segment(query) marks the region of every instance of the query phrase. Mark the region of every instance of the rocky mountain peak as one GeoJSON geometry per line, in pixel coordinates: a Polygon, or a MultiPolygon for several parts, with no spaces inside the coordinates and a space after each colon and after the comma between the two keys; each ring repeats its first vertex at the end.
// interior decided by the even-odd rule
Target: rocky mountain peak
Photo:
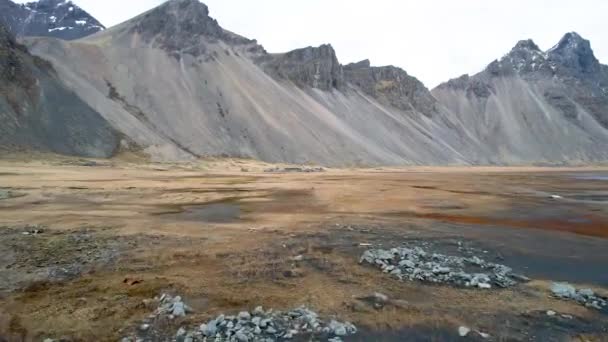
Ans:
{"type": "Polygon", "coordinates": [[[526,39],[528,40],[523,40],[519,41],[513,49],[513,51],[524,50],[534,51],[541,52],[541,51],[537,44],[531,39],[526,39]]]}
{"type": "Polygon", "coordinates": [[[557,45],[548,51],[549,59],[574,70],[581,73],[591,73],[595,72],[599,69],[600,65],[594,54],[589,41],[583,38],[575,32],[571,32],[564,35],[557,45]]]}
{"type": "Polygon", "coordinates": [[[155,45],[172,53],[188,53],[194,55],[202,55],[206,50],[204,42],[211,43],[222,41],[229,44],[244,44],[253,43],[253,41],[224,30],[215,19],[210,16],[209,7],[197,0],[170,0],[135,19],[135,24],[131,30],[141,35],[147,41],[151,42],[155,45]]]}
{"type": "Polygon", "coordinates": [[[9,0],[0,0],[0,22],[4,23],[10,30],[14,34],[18,36],[48,36],[68,40],[81,38],[103,30],[104,26],[88,13],[70,1],[58,0],[44,0],[34,1],[19,5],[9,0]]]}

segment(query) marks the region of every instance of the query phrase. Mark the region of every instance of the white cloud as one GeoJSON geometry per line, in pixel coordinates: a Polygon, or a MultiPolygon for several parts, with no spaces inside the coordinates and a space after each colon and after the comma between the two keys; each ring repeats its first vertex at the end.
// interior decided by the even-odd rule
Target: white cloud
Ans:
{"type": "MultiPolygon", "coordinates": [[[[533,38],[542,49],[550,49],[566,32],[575,31],[591,41],[597,57],[604,63],[608,62],[608,42],[605,38],[608,27],[605,17],[608,12],[608,0],[513,0],[509,1],[489,0],[377,0],[373,1],[355,0],[256,0],[206,0],[212,15],[225,28],[249,38],[255,38],[271,52],[285,51],[305,46],[332,43],[342,64],[368,58],[376,65],[394,64],[401,67],[431,87],[441,82],[465,73],[475,73],[510,50],[519,39],[533,38]]],[[[108,26],[124,21],[163,2],[159,0],[76,0],[75,2],[108,26]]]]}

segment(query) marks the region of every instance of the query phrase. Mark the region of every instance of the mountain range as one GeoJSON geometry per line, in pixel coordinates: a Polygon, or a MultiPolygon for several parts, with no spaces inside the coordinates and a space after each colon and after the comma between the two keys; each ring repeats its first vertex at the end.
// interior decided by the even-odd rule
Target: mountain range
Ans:
{"type": "MultiPolygon", "coordinates": [[[[507,54],[476,75],[457,78],[430,90],[404,70],[393,66],[374,67],[368,60],[342,66],[331,45],[304,48],[284,53],[269,53],[257,42],[224,29],[211,17],[208,7],[196,0],[171,0],[124,23],[104,30],[92,17],[86,23],[97,23],[98,31],[90,35],[53,37],[4,21],[27,47],[18,51],[27,58],[48,62],[48,71],[59,87],[71,93],[64,101],[77,101],[88,107],[77,119],[46,104],[31,109],[30,122],[44,121],[49,112],[55,115],[56,124],[77,121],[93,132],[77,144],[81,149],[58,149],[46,127],[19,133],[20,138],[5,138],[0,144],[27,147],[80,155],[110,156],[125,148],[137,149],[158,160],[181,160],[217,156],[254,158],[270,162],[317,163],[332,166],[388,165],[559,164],[599,163],[608,160],[608,68],[595,58],[589,42],[575,33],[569,33],[552,49],[543,52],[531,40],[521,41],[507,54]]],[[[3,115],[17,121],[20,115],[14,109],[3,115]]],[[[9,93],[0,90],[0,106],[9,93]]],[[[56,4],[65,2],[42,0],[38,4],[56,4]]],[[[20,8],[37,8],[30,3],[20,8]]]]}

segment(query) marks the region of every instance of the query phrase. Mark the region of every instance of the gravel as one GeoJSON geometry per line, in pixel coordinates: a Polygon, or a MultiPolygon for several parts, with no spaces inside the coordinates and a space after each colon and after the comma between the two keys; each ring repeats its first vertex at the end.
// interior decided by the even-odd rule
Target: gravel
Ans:
{"type": "Polygon", "coordinates": [[[476,256],[452,256],[436,253],[432,253],[418,246],[387,249],[371,249],[364,252],[360,259],[360,263],[366,263],[380,268],[384,273],[388,273],[401,280],[419,281],[433,283],[440,283],[473,288],[488,289],[495,287],[505,288],[513,286],[520,282],[530,281],[527,277],[514,273],[510,267],[500,264],[488,262],[476,256]]]}
{"type": "Polygon", "coordinates": [[[608,310],[608,298],[596,295],[594,291],[590,289],[582,289],[578,290],[573,286],[567,283],[553,283],[551,287],[551,291],[554,296],[561,299],[572,300],[577,302],[582,305],[599,310],[608,310]]]}

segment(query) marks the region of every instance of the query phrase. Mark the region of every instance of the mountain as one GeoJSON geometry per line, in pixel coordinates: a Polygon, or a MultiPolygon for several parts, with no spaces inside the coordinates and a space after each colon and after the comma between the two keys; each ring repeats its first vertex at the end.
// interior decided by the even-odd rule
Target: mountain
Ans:
{"type": "Polygon", "coordinates": [[[10,150],[33,149],[71,155],[98,157],[107,157],[112,155],[119,149],[119,134],[96,112],[79,98],[59,80],[53,67],[46,61],[30,55],[25,47],[18,44],[6,28],[0,25],[0,123],[0,149],[5,151],[10,150]]]}
{"type": "Polygon", "coordinates": [[[155,158],[174,159],[213,156],[232,156],[253,158],[271,162],[318,163],[329,165],[411,164],[464,164],[470,162],[466,154],[478,145],[459,122],[453,120],[420,82],[396,67],[374,68],[365,63],[342,67],[332,46],[310,47],[280,54],[271,54],[255,41],[223,29],[210,15],[208,7],[196,0],[171,0],[152,10],[117,26],[77,41],[70,42],[37,38],[28,39],[27,44],[34,53],[52,62],[61,78],[82,98],[118,130],[155,158]]]}
{"type": "Polygon", "coordinates": [[[556,46],[544,52],[531,40],[521,41],[504,57],[489,64],[485,70],[473,76],[466,75],[443,84],[433,90],[432,94],[458,118],[463,121],[494,154],[494,161],[511,163],[552,162],[578,163],[604,161],[608,158],[608,67],[599,63],[594,55],[589,42],[574,32],[565,35],[556,46]]]}
{"type": "Polygon", "coordinates": [[[522,41],[506,56],[490,65],[478,75],[460,77],[430,91],[416,78],[394,66],[372,66],[368,60],[346,65],[341,64],[332,46],[307,47],[284,53],[269,53],[257,42],[224,29],[210,15],[209,8],[196,0],[171,0],[122,24],[75,41],[32,37],[24,40],[32,53],[51,62],[58,77],[131,143],[155,159],[170,160],[226,156],[252,158],[270,162],[306,163],[313,162],[331,166],[372,165],[441,165],[563,163],[601,162],[608,159],[608,135],[606,127],[606,68],[594,58],[589,43],[575,34],[569,34],[553,49],[544,53],[531,41],[522,41]]]}
{"type": "Polygon", "coordinates": [[[9,0],[0,0],[0,20],[15,36],[46,36],[69,40],[81,38],[105,29],[103,25],[85,11],[70,1],[60,0],[42,0],[34,1],[24,4],[17,4],[9,0]]]}

